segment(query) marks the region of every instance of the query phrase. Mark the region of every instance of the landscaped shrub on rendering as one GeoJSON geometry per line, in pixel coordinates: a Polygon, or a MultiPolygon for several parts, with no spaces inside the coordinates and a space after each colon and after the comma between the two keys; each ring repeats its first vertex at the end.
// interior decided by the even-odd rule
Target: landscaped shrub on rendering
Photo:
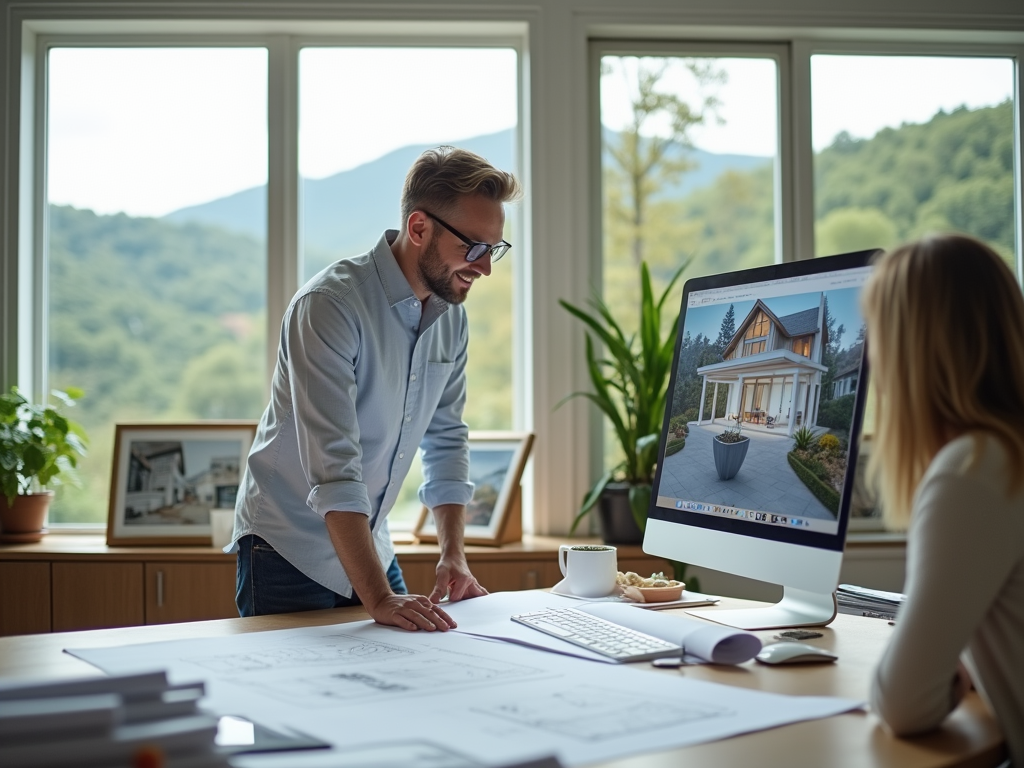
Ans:
{"type": "MultiPolygon", "coordinates": [[[[797,456],[799,451],[795,450],[786,455],[790,465],[799,478],[821,503],[834,514],[838,516],[840,497],[839,492],[825,482],[797,456]]],[[[821,463],[810,459],[809,461],[821,468],[821,463]]]]}
{"type": "Polygon", "coordinates": [[[820,404],[817,420],[818,425],[826,428],[848,432],[852,422],[855,393],[851,393],[820,404]]]}

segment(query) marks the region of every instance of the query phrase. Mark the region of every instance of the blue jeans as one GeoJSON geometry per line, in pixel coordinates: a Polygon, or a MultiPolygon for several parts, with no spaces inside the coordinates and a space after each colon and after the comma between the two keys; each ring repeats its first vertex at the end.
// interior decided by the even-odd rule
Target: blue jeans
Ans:
{"type": "MultiPolygon", "coordinates": [[[[347,598],[312,580],[292,565],[268,543],[258,536],[248,535],[238,540],[236,583],[236,605],[242,617],[352,606],[361,604],[357,595],[347,598]]],[[[399,563],[395,557],[388,568],[386,574],[392,590],[397,594],[408,594],[399,563]]]]}

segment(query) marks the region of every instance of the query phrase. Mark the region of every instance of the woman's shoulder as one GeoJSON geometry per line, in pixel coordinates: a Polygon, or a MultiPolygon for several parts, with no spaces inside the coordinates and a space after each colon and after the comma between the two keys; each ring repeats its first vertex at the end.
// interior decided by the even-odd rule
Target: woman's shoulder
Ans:
{"type": "Polygon", "coordinates": [[[951,476],[976,480],[982,483],[998,482],[1003,487],[1008,479],[1017,475],[1011,466],[1012,460],[1002,440],[992,434],[981,432],[973,432],[958,437],[946,444],[937,454],[928,468],[923,481],[951,476]]]}

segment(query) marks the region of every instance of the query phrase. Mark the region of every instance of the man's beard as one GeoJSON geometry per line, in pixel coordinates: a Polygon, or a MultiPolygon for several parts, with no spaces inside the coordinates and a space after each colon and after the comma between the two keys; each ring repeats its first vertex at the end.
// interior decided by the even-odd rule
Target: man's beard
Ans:
{"type": "Polygon", "coordinates": [[[418,267],[421,279],[431,292],[450,304],[461,304],[466,298],[468,294],[468,285],[460,292],[457,286],[462,285],[455,276],[455,272],[446,266],[437,246],[438,237],[436,232],[426,249],[419,258],[418,267]]]}

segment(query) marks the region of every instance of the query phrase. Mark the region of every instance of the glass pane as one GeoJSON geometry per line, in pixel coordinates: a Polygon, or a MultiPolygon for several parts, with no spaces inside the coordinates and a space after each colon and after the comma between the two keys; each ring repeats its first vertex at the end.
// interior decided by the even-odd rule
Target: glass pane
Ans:
{"type": "MultiPolygon", "coordinates": [[[[498,167],[515,173],[518,124],[517,51],[506,48],[331,48],[307,48],[300,52],[300,99],[299,158],[302,181],[302,283],[336,260],[370,251],[386,229],[398,229],[400,196],[405,175],[415,158],[427,147],[449,144],[476,152],[498,167]],[[413,83],[420,93],[416,100],[406,96],[413,83]]],[[[467,404],[464,417],[471,429],[512,429],[512,259],[524,257],[521,239],[517,238],[517,206],[506,207],[505,238],[516,247],[495,265],[490,277],[475,284],[465,305],[470,321],[467,404]]],[[[412,527],[421,511],[416,493],[422,478],[417,460],[389,517],[392,528],[412,527]]]]}
{"type": "Polygon", "coordinates": [[[972,235],[992,245],[1016,269],[1013,178],[1014,158],[1014,67],[1012,59],[902,56],[855,56],[817,55],[812,57],[812,110],[815,163],[816,254],[821,255],[875,247],[888,247],[933,232],[953,231],[972,235]]]}
{"type": "MultiPolygon", "coordinates": [[[[627,334],[636,330],[640,297],[639,264],[643,260],[651,269],[656,297],[680,265],[690,263],[665,306],[665,323],[673,323],[677,314],[683,281],[693,277],[768,264],[775,262],[774,177],[778,154],[778,75],[776,62],[769,58],[708,58],[603,56],[601,62],[600,108],[602,131],[603,297],[627,334]]],[[[613,466],[623,455],[610,428],[605,439],[606,466],[613,466]]],[[[691,343],[708,348],[704,354],[720,354],[721,339],[691,339],[691,343]]],[[[698,407],[699,391],[687,403],[672,408],[698,407]]]]}
{"type": "Polygon", "coordinates": [[[80,465],[83,489],[65,488],[51,510],[51,522],[99,522],[106,519],[114,425],[120,421],[185,421],[208,418],[258,418],[265,404],[266,258],[261,210],[252,200],[264,199],[267,174],[266,49],[55,48],[49,52],[48,111],[49,293],[48,330],[50,387],[80,387],[86,392],[74,414],[91,436],[91,453],[80,465]]]}

